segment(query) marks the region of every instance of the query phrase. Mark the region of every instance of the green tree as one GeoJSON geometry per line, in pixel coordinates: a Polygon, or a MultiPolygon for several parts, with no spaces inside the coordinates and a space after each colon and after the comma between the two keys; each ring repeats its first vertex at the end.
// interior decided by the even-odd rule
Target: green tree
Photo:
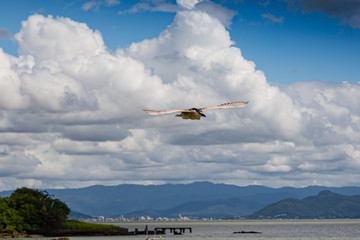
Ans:
{"type": "Polygon", "coordinates": [[[23,220],[23,230],[29,233],[45,233],[59,228],[66,219],[70,211],[66,204],[58,199],[53,199],[51,195],[48,194],[48,192],[44,191],[35,190],[23,187],[16,189],[10,197],[10,207],[14,209],[23,220]]]}
{"type": "Polygon", "coordinates": [[[9,207],[10,199],[8,198],[0,198],[0,232],[11,233],[16,231],[17,232],[22,232],[23,230],[22,228],[23,224],[23,219],[18,213],[15,209],[9,207]]]}

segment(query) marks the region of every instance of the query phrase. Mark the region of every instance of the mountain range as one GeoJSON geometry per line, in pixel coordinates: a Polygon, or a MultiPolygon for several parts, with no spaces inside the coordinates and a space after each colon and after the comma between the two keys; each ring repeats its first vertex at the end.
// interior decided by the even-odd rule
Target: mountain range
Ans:
{"type": "Polygon", "coordinates": [[[263,218],[268,218],[272,219],[276,218],[287,219],[305,219],[324,218],[328,219],[335,218],[360,218],[360,195],[347,196],[324,190],[317,195],[307,197],[301,200],[292,198],[283,200],[270,205],[247,217],[256,219],[263,218]]]}
{"type": "MultiPolygon", "coordinates": [[[[249,215],[269,205],[288,198],[297,199],[301,199],[317,194],[322,191],[327,190],[338,194],[349,195],[360,194],[360,187],[337,187],[311,186],[303,188],[284,187],[280,188],[272,188],[258,185],[242,186],[223,184],[216,184],[208,182],[196,182],[189,184],[141,185],[125,184],[114,186],[108,186],[96,185],[84,188],[72,189],[44,189],[49,193],[62,200],[70,207],[72,211],[92,216],[116,217],[121,215],[130,216],[172,217],[182,213],[183,216],[200,217],[228,217],[249,215]]],[[[9,196],[12,191],[0,192],[0,197],[9,196]]]]}

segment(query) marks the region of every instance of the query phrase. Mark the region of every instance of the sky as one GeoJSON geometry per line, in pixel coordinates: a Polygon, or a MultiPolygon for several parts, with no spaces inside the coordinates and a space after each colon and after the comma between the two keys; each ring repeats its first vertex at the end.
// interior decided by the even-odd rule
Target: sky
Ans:
{"type": "Polygon", "coordinates": [[[38,0],[1,0],[0,5],[0,190],[9,190],[24,186],[35,188],[77,188],[93,185],[189,183],[197,181],[208,181],[242,186],[253,185],[303,187],[313,185],[336,186],[360,186],[360,41],[360,0],[259,0],[217,1],[185,0],[170,1],[78,0],[54,1],[38,0]],[[172,109],[211,106],[234,101],[250,101],[244,108],[211,110],[200,121],[184,120],[173,115],[149,116],[142,109],[172,109]]]}

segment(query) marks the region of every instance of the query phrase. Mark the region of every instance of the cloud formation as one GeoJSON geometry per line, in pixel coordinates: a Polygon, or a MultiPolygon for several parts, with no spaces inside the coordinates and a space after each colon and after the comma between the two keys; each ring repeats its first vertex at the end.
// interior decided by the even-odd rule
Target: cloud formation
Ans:
{"type": "Polygon", "coordinates": [[[1,27],[0,28],[0,40],[3,39],[9,39],[11,37],[11,33],[8,29],[1,27]]]}
{"type": "Polygon", "coordinates": [[[99,9],[102,5],[109,6],[119,5],[120,3],[120,1],[118,0],[91,0],[93,1],[88,1],[83,4],[82,6],[82,10],[87,11],[91,9],[99,9]]]}
{"type": "Polygon", "coordinates": [[[319,11],[330,17],[339,18],[343,24],[348,24],[354,28],[360,28],[360,0],[344,0],[340,1],[336,0],[319,0],[315,1],[311,0],[287,0],[290,4],[294,5],[299,4],[302,9],[307,12],[319,11]]]}
{"type": "Polygon", "coordinates": [[[96,184],[188,182],[206,180],[244,185],[251,184],[262,184],[270,186],[301,186],[314,184],[329,185],[358,185],[360,162],[360,105],[357,98],[360,93],[360,85],[356,83],[299,82],[281,86],[275,86],[268,83],[264,73],[256,68],[255,63],[244,58],[239,48],[234,47],[229,33],[225,27],[230,18],[223,18],[228,10],[220,8],[216,15],[212,10],[215,4],[204,1],[189,8],[179,9],[172,23],[158,37],[131,44],[129,48],[111,52],[107,50],[100,32],[89,28],[86,24],[62,17],[33,15],[23,22],[21,31],[14,36],[19,44],[20,57],[11,56],[0,49],[0,189],[10,189],[23,185],[39,187],[77,187],[96,184]],[[148,116],[141,109],[156,109],[202,107],[237,100],[250,100],[249,105],[238,110],[228,109],[209,111],[206,119],[199,121],[187,121],[171,116],[148,116]]]}
{"type": "Polygon", "coordinates": [[[278,16],[272,15],[274,14],[266,13],[268,14],[263,14],[261,15],[263,19],[270,20],[272,24],[273,23],[282,23],[284,19],[284,17],[282,16],[276,17],[278,16]]]}

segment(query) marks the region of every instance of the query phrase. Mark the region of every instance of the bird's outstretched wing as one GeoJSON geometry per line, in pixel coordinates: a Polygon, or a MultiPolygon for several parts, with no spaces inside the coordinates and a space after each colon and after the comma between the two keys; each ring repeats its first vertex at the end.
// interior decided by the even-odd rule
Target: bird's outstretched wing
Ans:
{"type": "Polygon", "coordinates": [[[248,101],[238,101],[234,102],[226,103],[220,105],[208,107],[201,108],[202,111],[214,109],[229,108],[235,108],[242,107],[248,104],[248,101]]]}
{"type": "Polygon", "coordinates": [[[151,115],[159,115],[172,113],[179,112],[195,112],[193,111],[201,112],[205,110],[217,109],[226,108],[233,108],[242,107],[248,104],[248,101],[239,101],[235,102],[225,103],[220,105],[208,107],[200,108],[201,109],[196,108],[186,109],[165,110],[142,110],[145,112],[151,115]]]}
{"type": "Polygon", "coordinates": [[[176,110],[142,110],[145,112],[151,115],[159,115],[171,113],[180,112],[192,112],[188,109],[178,109],[176,110]]]}

